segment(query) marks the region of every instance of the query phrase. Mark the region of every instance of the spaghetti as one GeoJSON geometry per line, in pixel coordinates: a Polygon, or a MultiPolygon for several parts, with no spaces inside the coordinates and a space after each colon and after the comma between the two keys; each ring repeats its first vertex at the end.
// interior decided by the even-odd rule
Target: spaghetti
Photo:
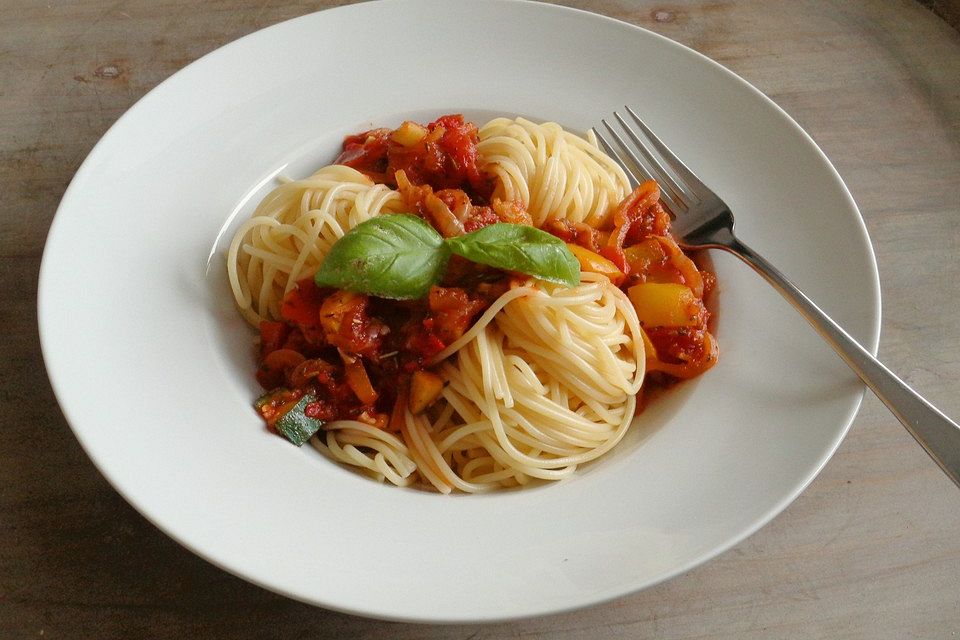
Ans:
{"type": "Polygon", "coordinates": [[[573,222],[583,222],[596,228],[607,227],[613,208],[629,193],[629,183],[623,169],[600,149],[592,132],[585,139],[566,131],[556,123],[537,124],[522,118],[515,119],[497,118],[480,127],[478,152],[483,159],[483,170],[497,179],[494,196],[506,201],[519,201],[531,215],[535,226],[541,226],[549,219],[564,219],[573,222]]]}
{"type": "Polygon", "coordinates": [[[618,443],[633,420],[636,396],[644,377],[644,348],[639,325],[628,298],[604,277],[585,273],[582,285],[571,290],[533,282],[503,294],[451,351],[458,358],[446,360],[441,371],[448,384],[442,393],[447,405],[437,411],[434,419],[405,412],[401,433],[405,444],[386,433],[354,421],[335,422],[312,442],[316,448],[335,460],[360,467],[401,486],[410,484],[415,469],[439,492],[476,492],[525,484],[534,478],[556,480],[570,476],[578,465],[598,458],[618,443]]]}
{"type": "Polygon", "coordinates": [[[323,168],[307,178],[281,184],[263,199],[249,220],[238,230],[229,248],[227,261],[230,284],[238,307],[247,321],[255,326],[262,320],[279,318],[279,303],[299,279],[313,275],[334,243],[359,223],[381,213],[402,211],[404,205],[398,193],[345,166],[332,165],[323,168]]]}
{"type": "MultiPolygon", "coordinates": [[[[261,333],[259,380],[268,391],[256,404],[269,427],[297,444],[307,441],[327,457],[391,484],[473,493],[565,478],[617,445],[631,425],[643,381],[658,383],[698,376],[717,362],[717,342],[706,328],[709,314],[702,302],[714,284],[713,275],[698,269],[673,241],[655,182],[644,183],[630,194],[624,171],[598,148],[593,137],[581,138],[553,124],[499,118],[478,129],[458,116],[445,116],[428,125],[406,122],[397,130],[377,129],[348,137],[338,161],[303,180],[287,182],[270,193],[236,234],[227,255],[230,281],[239,309],[261,333]],[[355,290],[319,288],[312,277],[325,264],[346,260],[345,238],[370,237],[369,224],[390,219],[390,234],[374,238],[377,255],[394,250],[401,263],[404,228],[417,236],[436,234],[419,252],[455,237],[458,247],[477,234],[476,263],[456,256],[424,298],[398,301],[363,293],[363,278],[355,290]],[[581,272],[579,285],[550,283],[537,275],[536,255],[548,245],[556,248],[558,239],[581,272]],[[487,245],[495,223],[518,230],[531,226],[546,230],[517,235],[550,244],[513,251],[487,245]],[[403,212],[420,219],[411,226],[394,214],[403,212]]],[[[365,253],[350,258],[360,269],[369,261],[365,253]]],[[[377,269],[400,263],[386,259],[377,269]]],[[[393,291],[385,280],[377,291],[393,291]]]]}

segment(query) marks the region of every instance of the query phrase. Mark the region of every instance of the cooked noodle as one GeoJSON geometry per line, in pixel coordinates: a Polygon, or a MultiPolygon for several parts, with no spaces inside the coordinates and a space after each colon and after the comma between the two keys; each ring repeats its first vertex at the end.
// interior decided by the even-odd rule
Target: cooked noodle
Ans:
{"type": "Polygon", "coordinates": [[[592,132],[585,139],[567,131],[555,123],[537,124],[524,119],[496,118],[479,129],[478,152],[484,160],[483,170],[497,178],[494,196],[506,201],[520,201],[532,216],[534,225],[540,227],[548,219],[566,219],[572,222],[584,222],[596,228],[608,227],[613,208],[630,192],[628,179],[622,169],[599,148],[592,132]]]}
{"type": "MultiPolygon", "coordinates": [[[[381,406],[379,423],[366,414],[341,414],[358,418],[327,421],[309,440],[319,452],[376,479],[400,486],[426,486],[441,492],[480,492],[569,477],[580,465],[599,458],[622,440],[635,415],[637,394],[649,369],[682,378],[700,374],[716,361],[716,342],[706,333],[707,357],[696,363],[662,361],[644,331],[632,300],[601,271],[582,273],[580,285],[570,288],[533,279],[504,281],[510,288],[492,302],[474,322],[461,328],[441,352],[428,351],[416,366],[436,372],[432,407],[415,416],[400,396],[383,395],[395,408],[389,424],[381,406]]],[[[250,324],[280,320],[280,304],[297,283],[317,272],[334,243],[355,226],[379,214],[416,211],[402,194],[345,165],[330,165],[305,179],[285,182],[268,194],[234,237],[227,256],[229,280],[239,309],[250,324]]],[[[478,169],[493,179],[492,208],[514,206],[529,213],[536,228],[555,218],[601,230],[611,230],[613,212],[631,190],[624,171],[598,147],[592,132],[584,139],[554,124],[497,118],[478,129],[478,169]]],[[[664,256],[676,263],[680,279],[701,299],[704,285],[697,269],[669,238],[644,245],[652,263],[664,256]]],[[[410,370],[399,384],[407,394],[410,370]]],[[[409,135],[427,130],[418,125],[405,131],[409,135]]],[[[272,346],[291,358],[290,347],[272,346]]],[[[294,366],[305,357],[293,351],[294,366]]]]}
{"type": "Polygon", "coordinates": [[[637,317],[627,297],[602,275],[583,273],[581,285],[571,289],[538,283],[516,288],[502,295],[460,340],[451,345],[454,355],[440,370],[448,384],[442,395],[447,404],[434,412],[435,419],[406,413],[401,433],[404,442],[370,427],[357,432],[357,423],[345,420],[328,425],[330,430],[313,438],[314,446],[335,460],[362,467],[376,476],[404,486],[412,483],[414,468],[421,479],[442,492],[476,492],[524,484],[532,479],[557,480],[571,475],[579,465],[599,457],[621,440],[634,416],[635,398],[644,377],[643,339],[637,317]],[[360,435],[379,435],[379,440],[365,439],[366,455],[351,447],[360,435]]]}
{"type": "Polygon", "coordinates": [[[255,326],[260,320],[279,318],[279,302],[298,280],[314,275],[332,245],[354,226],[380,213],[395,213],[404,209],[399,193],[377,183],[353,168],[331,164],[307,178],[282,184],[265,197],[249,220],[237,232],[229,248],[227,261],[230,283],[237,305],[246,320],[255,326]]]}
{"type": "Polygon", "coordinates": [[[311,440],[311,444],[319,451],[338,461],[363,469],[376,480],[387,480],[398,486],[408,486],[414,482],[417,466],[404,443],[394,435],[364,423],[350,420],[341,420],[329,424],[327,430],[316,434],[311,440]]]}

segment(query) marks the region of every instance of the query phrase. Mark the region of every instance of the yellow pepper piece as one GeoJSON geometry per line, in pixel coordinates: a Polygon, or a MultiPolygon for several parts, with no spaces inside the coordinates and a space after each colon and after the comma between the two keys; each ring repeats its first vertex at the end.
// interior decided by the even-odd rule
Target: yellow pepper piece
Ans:
{"type": "Polygon", "coordinates": [[[615,285],[621,284],[626,277],[617,267],[613,262],[598,254],[579,245],[567,243],[567,247],[577,259],[580,265],[580,270],[583,272],[599,273],[607,277],[615,285]]]}
{"type": "Polygon", "coordinates": [[[702,306],[688,286],[672,283],[653,283],[649,282],[630,287],[627,294],[634,306],[642,327],[672,327],[695,326],[701,322],[702,306]]]}

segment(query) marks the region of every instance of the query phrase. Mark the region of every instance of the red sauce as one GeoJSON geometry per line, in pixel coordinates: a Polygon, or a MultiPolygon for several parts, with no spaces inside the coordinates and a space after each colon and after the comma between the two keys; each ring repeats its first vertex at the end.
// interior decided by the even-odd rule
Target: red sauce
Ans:
{"type": "Polygon", "coordinates": [[[282,311],[286,323],[261,322],[261,349],[258,379],[266,389],[296,389],[323,399],[309,410],[324,419],[354,419],[386,422],[397,396],[397,390],[403,388],[413,372],[427,367],[434,356],[462,335],[500,293],[491,288],[492,296],[455,287],[433,287],[425,300],[400,302],[332,289],[318,288],[310,278],[299,282],[284,299],[282,311]],[[362,402],[348,380],[345,361],[350,358],[360,362],[376,392],[376,400],[372,404],[362,402]],[[297,353],[302,357],[296,362],[286,358],[288,353],[297,353]],[[280,360],[280,366],[273,366],[275,360],[280,360]]]}
{"type": "MultiPolygon", "coordinates": [[[[433,287],[425,300],[394,301],[344,291],[318,288],[310,278],[299,282],[282,300],[279,320],[260,323],[261,345],[257,380],[272,392],[257,404],[269,426],[282,410],[308,393],[318,399],[305,405],[305,415],[323,420],[354,419],[388,430],[395,406],[403,406],[414,373],[429,368],[433,357],[464,334],[487,307],[510,287],[512,275],[453,256],[448,264],[442,286],[433,287]]],[[[468,233],[499,221],[531,224],[521,203],[492,200],[493,183],[478,172],[477,127],[459,115],[446,115],[425,126],[405,123],[399,130],[375,129],[346,137],[336,163],[352,166],[377,181],[399,189],[409,211],[426,219],[444,236],[468,233]]],[[[659,203],[658,185],[649,181],[641,186],[620,203],[613,216],[613,229],[600,230],[564,220],[547,221],[543,229],[596,254],[597,264],[612,263],[624,290],[643,282],[673,282],[703,289],[695,301],[696,327],[646,327],[646,333],[657,354],[653,361],[648,353],[648,370],[656,372],[650,378],[661,386],[678,377],[693,377],[712,365],[716,351],[706,327],[710,317],[702,302],[716,283],[711,273],[697,269],[682,254],[670,235],[670,219],[659,203]]]]}
{"type": "Polygon", "coordinates": [[[381,183],[397,187],[395,173],[403,170],[412,184],[429,185],[435,189],[459,189],[468,193],[477,201],[486,201],[492,191],[492,183],[480,174],[477,164],[477,127],[472,123],[466,122],[461,114],[444,115],[425,127],[427,132],[423,139],[416,143],[408,146],[392,140],[390,129],[376,129],[349,136],[344,141],[343,150],[334,163],[354,167],[381,183]]]}

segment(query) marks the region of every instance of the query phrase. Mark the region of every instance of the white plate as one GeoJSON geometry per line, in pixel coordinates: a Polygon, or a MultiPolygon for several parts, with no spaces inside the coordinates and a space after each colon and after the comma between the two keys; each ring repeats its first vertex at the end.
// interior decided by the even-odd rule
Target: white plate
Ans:
{"type": "Polygon", "coordinates": [[[842,324],[875,350],[879,329],[879,286],[870,243],[855,204],[828,160],[792,120],[750,85],[706,58],[665,38],[611,19],[559,7],[524,3],[385,2],[356,5],[310,15],[252,34],[195,62],[153,90],[113,126],[82,165],[61,203],[48,239],[40,278],[39,319],[46,366],[65,415],[91,459],[124,497],[162,530],[207,560],[254,583],[306,602],[364,615],[406,620],[483,621],[550,613],[604,601],[673,577],[734,545],[783,510],[820,470],[843,438],[862,398],[862,387],[802,319],[748,268],[723,254],[714,258],[722,292],[718,331],[722,358],[713,371],[657,402],[613,454],[560,484],[494,495],[449,497],[379,485],[267,433],[250,405],[257,392],[250,332],[237,316],[225,283],[224,242],[279,171],[298,176],[330,161],[344,133],[460,110],[479,120],[491,114],[520,114],[583,130],[625,103],[638,107],[651,126],[734,208],[741,237],[775,262],[842,324]]]}

